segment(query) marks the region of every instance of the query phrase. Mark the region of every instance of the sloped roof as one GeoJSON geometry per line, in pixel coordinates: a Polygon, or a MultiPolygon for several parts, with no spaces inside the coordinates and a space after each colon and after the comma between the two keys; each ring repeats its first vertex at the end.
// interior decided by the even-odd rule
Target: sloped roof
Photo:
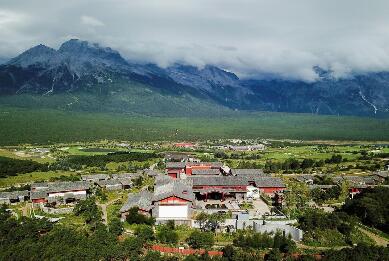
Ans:
{"type": "Polygon", "coordinates": [[[249,175],[256,176],[263,176],[265,175],[262,169],[231,169],[231,171],[232,175],[237,176],[249,175]]]}
{"type": "Polygon", "coordinates": [[[131,179],[119,179],[118,181],[124,186],[131,186],[133,183],[131,179]]]}
{"type": "Polygon", "coordinates": [[[30,194],[30,198],[31,200],[35,199],[39,199],[46,198],[49,192],[46,190],[40,190],[36,191],[31,191],[30,194]]]}
{"type": "Polygon", "coordinates": [[[210,166],[214,168],[219,168],[223,166],[223,163],[221,162],[188,162],[187,161],[186,166],[190,167],[199,166],[210,166]]]}
{"type": "Polygon", "coordinates": [[[109,177],[109,175],[107,174],[93,174],[89,175],[81,175],[82,180],[101,180],[108,179],[109,177]]]}
{"type": "Polygon", "coordinates": [[[97,182],[98,185],[101,186],[111,186],[122,185],[122,184],[119,179],[111,179],[109,180],[102,180],[97,182]]]}
{"type": "Polygon", "coordinates": [[[254,182],[257,187],[286,187],[280,178],[270,177],[262,177],[240,176],[242,177],[236,176],[192,176],[188,178],[192,180],[194,186],[245,186],[249,185],[249,182],[254,182]]]}
{"type": "Polygon", "coordinates": [[[192,171],[192,175],[217,175],[221,174],[220,170],[218,169],[193,169],[192,171]]]}
{"type": "Polygon", "coordinates": [[[186,164],[185,162],[167,162],[166,164],[166,168],[178,168],[182,169],[185,168],[186,164]]]}
{"type": "Polygon", "coordinates": [[[174,196],[190,201],[194,201],[194,195],[192,189],[192,184],[191,180],[173,180],[171,182],[157,186],[154,189],[153,201],[158,201],[169,197],[174,196]]]}
{"type": "Polygon", "coordinates": [[[58,182],[38,183],[33,183],[31,186],[32,190],[34,188],[41,188],[46,191],[51,192],[61,192],[77,190],[86,190],[90,188],[90,183],[85,181],[77,181],[73,182],[58,182]]]}
{"type": "Polygon", "coordinates": [[[142,172],[145,174],[150,177],[155,177],[159,175],[163,175],[163,174],[155,170],[147,169],[146,169],[142,172]]]}
{"type": "Polygon", "coordinates": [[[313,180],[314,178],[314,176],[309,174],[304,174],[302,175],[298,175],[294,177],[294,179],[301,182],[305,182],[309,180],[313,180]]]}
{"type": "Polygon", "coordinates": [[[137,173],[124,173],[120,174],[111,174],[111,178],[114,179],[130,178],[138,177],[140,175],[137,173]]]}
{"type": "Polygon", "coordinates": [[[29,191],[25,190],[24,191],[20,191],[4,192],[0,192],[0,198],[2,198],[17,199],[19,197],[27,197],[29,195],[29,191]]]}
{"type": "Polygon", "coordinates": [[[160,176],[156,176],[155,180],[155,184],[156,186],[164,184],[166,184],[173,181],[174,179],[171,177],[167,175],[162,175],[160,176]]]}
{"type": "Polygon", "coordinates": [[[150,192],[146,190],[144,190],[140,192],[135,194],[129,194],[128,200],[127,201],[122,207],[119,212],[125,212],[134,207],[138,207],[138,208],[143,210],[148,211],[152,208],[152,203],[153,193],[150,192]]]}
{"type": "Polygon", "coordinates": [[[389,171],[376,171],[378,172],[374,172],[373,174],[378,176],[382,178],[386,178],[389,177],[389,171]]]}
{"type": "Polygon", "coordinates": [[[233,176],[192,176],[187,178],[193,180],[193,185],[196,186],[244,186],[248,185],[248,180],[245,178],[233,176]]]}

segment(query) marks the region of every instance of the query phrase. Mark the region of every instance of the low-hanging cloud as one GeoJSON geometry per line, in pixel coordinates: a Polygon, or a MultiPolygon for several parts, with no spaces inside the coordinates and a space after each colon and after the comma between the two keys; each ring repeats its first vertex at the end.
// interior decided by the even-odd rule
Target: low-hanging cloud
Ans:
{"type": "Polygon", "coordinates": [[[354,72],[358,73],[389,70],[389,4],[386,0],[367,1],[363,0],[295,0],[241,0],[114,0],[110,1],[98,0],[93,1],[79,0],[56,1],[48,0],[25,1],[19,0],[9,1],[0,0],[0,57],[11,57],[34,45],[41,43],[57,48],[64,41],[74,37],[99,43],[119,50],[124,57],[141,62],[154,62],[161,66],[167,66],[175,62],[181,62],[201,67],[207,64],[213,64],[235,72],[244,77],[259,77],[265,75],[312,81],[318,77],[312,67],[317,66],[332,70],[335,77],[344,77],[354,72]]]}

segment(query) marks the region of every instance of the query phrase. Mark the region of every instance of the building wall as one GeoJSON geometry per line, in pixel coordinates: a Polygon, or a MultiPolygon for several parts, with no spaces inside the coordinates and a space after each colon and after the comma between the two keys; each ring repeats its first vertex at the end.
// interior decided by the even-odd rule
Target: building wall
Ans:
{"type": "Polygon", "coordinates": [[[71,193],[71,194],[76,195],[82,196],[87,194],[86,190],[81,190],[79,191],[71,191],[61,192],[57,192],[49,193],[48,197],[64,197],[66,193],[67,195],[71,193]]]}
{"type": "Polygon", "coordinates": [[[158,217],[156,218],[171,219],[188,219],[189,206],[186,204],[182,205],[178,205],[172,204],[170,205],[159,205],[158,208],[158,217]]]}
{"type": "Polygon", "coordinates": [[[192,170],[195,169],[210,169],[213,167],[210,165],[200,165],[198,166],[187,166],[185,169],[185,173],[188,175],[192,175],[192,170]]]}
{"type": "Polygon", "coordinates": [[[47,201],[47,199],[43,198],[39,199],[33,199],[32,202],[35,203],[46,203],[47,201]]]}
{"type": "Polygon", "coordinates": [[[284,190],[286,188],[278,187],[271,187],[263,188],[259,187],[259,188],[262,193],[271,194],[275,193],[275,192],[284,190]]]}
{"type": "Polygon", "coordinates": [[[173,196],[174,197],[170,197],[159,201],[160,206],[161,205],[166,204],[187,204],[188,202],[187,200],[183,199],[173,196]]]}
{"type": "Polygon", "coordinates": [[[242,191],[246,192],[247,190],[247,186],[243,185],[239,186],[211,186],[203,185],[201,186],[193,186],[194,191],[195,190],[204,189],[215,189],[217,191],[219,189],[229,189],[233,191],[242,191]]]}

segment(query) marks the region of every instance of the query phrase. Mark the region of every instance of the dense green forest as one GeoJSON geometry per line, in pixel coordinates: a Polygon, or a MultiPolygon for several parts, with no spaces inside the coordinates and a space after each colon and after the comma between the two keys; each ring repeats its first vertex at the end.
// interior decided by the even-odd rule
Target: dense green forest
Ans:
{"type": "Polygon", "coordinates": [[[375,227],[382,230],[387,233],[389,233],[389,187],[377,187],[375,188],[370,188],[365,190],[361,193],[355,196],[354,199],[346,201],[345,205],[342,207],[345,212],[351,215],[357,216],[364,224],[375,227]]]}
{"type": "Polygon", "coordinates": [[[151,140],[192,140],[222,138],[285,138],[311,140],[323,139],[344,140],[389,140],[389,120],[353,117],[322,116],[307,114],[293,114],[264,112],[260,113],[247,113],[237,112],[221,117],[170,117],[142,116],[136,115],[80,112],[70,112],[58,110],[42,109],[28,109],[4,107],[0,107],[0,135],[0,145],[12,145],[24,143],[35,143],[44,144],[60,142],[85,141],[94,141],[103,139],[134,140],[142,141],[151,140]]]}
{"type": "Polygon", "coordinates": [[[46,164],[42,164],[35,161],[29,160],[22,160],[5,157],[0,156],[0,178],[6,177],[9,176],[14,176],[18,174],[34,172],[35,171],[47,171],[48,167],[46,164]]]}
{"type": "Polygon", "coordinates": [[[70,156],[62,159],[55,163],[50,166],[51,169],[67,169],[70,167],[74,169],[79,169],[83,166],[91,167],[95,167],[104,166],[108,163],[113,162],[120,163],[118,162],[137,161],[142,162],[151,159],[159,157],[156,153],[136,152],[128,152],[122,151],[124,152],[116,152],[110,153],[106,155],[78,156],[78,155],[74,156],[70,156]]]}

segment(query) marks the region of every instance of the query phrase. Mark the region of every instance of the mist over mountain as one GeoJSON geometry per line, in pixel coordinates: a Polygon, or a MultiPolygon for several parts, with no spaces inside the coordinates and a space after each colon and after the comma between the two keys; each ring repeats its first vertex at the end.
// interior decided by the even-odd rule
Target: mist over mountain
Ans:
{"type": "Polygon", "coordinates": [[[353,74],[345,78],[335,78],[331,72],[318,67],[313,68],[319,77],[315,82],[308,82],[278,78],[264,79],[241,79],[235,74],[212,65],[207,65],[201,68],[185,64],[176,63],[165,68],[149,63],[141,63],[124,59],[119,52],[108,47],[101,47],[99,44],[73,39],[63,43],[58,50],[42,45],[35,46],[0,66],[0,102],[4,104],[22,106],[56,107],[69,110],[89,110],[131,112],[156,112],[169,114],[175,111],[184,111],[188,114],[204,109],[222,111],[234,110],[292,112],[339,115],[350,115],[384,117],[389,116],[389,72],[353,74]]]}

